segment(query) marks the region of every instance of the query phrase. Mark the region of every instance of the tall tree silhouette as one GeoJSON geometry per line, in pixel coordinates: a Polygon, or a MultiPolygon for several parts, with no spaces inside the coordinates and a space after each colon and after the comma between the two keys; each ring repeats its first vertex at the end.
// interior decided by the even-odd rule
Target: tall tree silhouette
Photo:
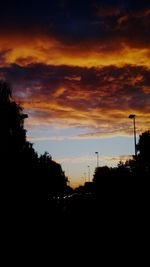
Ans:
{"type": "Polygon", "coordinates": [[[139,136],[139,141],[137,145],[138,157],[137,155],[136,164],[137,168],[140,173],[145,176],[148,177],[150,176],[150,131],[147,131],[143,133],[139,136]]]}
{"type": "Polygon", "coordinates": [[[24,128],[24,119],[28,116],[23,113],[23,109],[13,100],[9,84],[3,81],[0,81],[0,124],[1,128],[0,133],[0,154],[1,176],[1,182],[3,185],[2,189],[4,193],[6,198],[11,197],[17,195],[18,190],[17,189],[18,185],[21,180],[21,175],[20,171],[21,167],[20,165],[24,149],[26,145],[26,132],[24,128]]]}
{"type": "Polygon", "coordinates": [[[28,115],[24,114],[22,108],[14,101],[13,100],[11,94],[11,90],[9,86],[6,82],[0,82],[0,121],[1,129],[0,134],[1,150],[4,154],[7,153],[7,156],[12,154],[11,153],[13,152],[13,156],[15,152],[16,153],[20,152],[23,148],[25,144],[26,140],[26,132],[24,129],[24,120],[27,116],[28,115]]]}
{"type": "Polygon", "coordinates": [[[1,187],[1,195],[3,192],[3,197],[9,199],[16,199],[14,198],[25,200],[48,200],[48,196],[51,194],[53,195],[57,194],[61,195],[64,193],[67,186],[67,180],[61,167],[58,163],[54,162],[47,152],[39,157],[35,151],[32,144],[26,140],[26,131],[24,128],[24,121],[28,116],[23,112],[23,108],[14,101],[11,94],[11,89],[8,83],[0,80],[0,124],[1,128],[0,133],[0,165],[1,187]]]}

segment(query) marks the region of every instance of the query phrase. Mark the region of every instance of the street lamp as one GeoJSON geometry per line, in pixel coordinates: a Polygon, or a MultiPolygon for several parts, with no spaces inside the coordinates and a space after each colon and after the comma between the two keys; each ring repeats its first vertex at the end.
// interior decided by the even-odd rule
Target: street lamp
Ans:
{"type": "Polygon", "coordinates": [[[135,152],[135,156],[137,156],[137,152],[136,141],[136,133],[135,120],[135,116],[137,115],[133,114],[130,114],[129,117],[131,119],[133,119],[134,131],[134,140],[135,152]]]}
{"type": "Polygon", "coordinates": [[[87,168],[88,166],[88,173],[89,183],[90,181],[90,166],[88,164],[87,168]]]}
{"type": "Polygon", "coordinates": [[[99,153],[97,152],[94,153],[97,155],[97,169],[99,166],[99,153]]]}

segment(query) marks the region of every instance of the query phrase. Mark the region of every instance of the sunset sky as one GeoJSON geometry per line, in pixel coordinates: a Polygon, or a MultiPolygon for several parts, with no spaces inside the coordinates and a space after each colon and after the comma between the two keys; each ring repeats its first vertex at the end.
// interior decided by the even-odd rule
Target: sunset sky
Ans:
{"type": "Polygon", "coordinates": [[[99,165],[115,166],[119,160],[125,160],[134,153],[133,130],[133,121],[128,118],[129,114],[136,114],[136,120],[137,136],[144,131],[150,129],[150,0],[75,0],[57,0],[53,1],[47,0],[16,0],[10,1],[6,0],[1,2],[0,29],[0,79],[6,79],[11,85],[15,99],[22,105],[29,116],[25,125],[27,132],[28,140],[34,143],[34,147],[39,154],[45,151],[49,152],[54,160],[61,163],[63,169],[71,181],[71,186],[77,186],[89,178],[89,168],[91,180],[96,164],[96,151],[99,151],[99,165]]]}

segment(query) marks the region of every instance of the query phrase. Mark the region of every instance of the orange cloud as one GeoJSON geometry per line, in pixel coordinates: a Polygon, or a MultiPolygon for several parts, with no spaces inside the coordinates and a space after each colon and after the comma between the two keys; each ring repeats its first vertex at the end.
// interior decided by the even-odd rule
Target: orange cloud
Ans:
{"type": "MultiPolygon", "coordinates": [[[[87,129],[87,133],[74,138],[95,138],[99,136],[122,134],[122,135],[131,133],[132,127],[128,119],[128,114],[135,113],[139,122],[138,129],[143,130],[150,127],[150,111],[149,107],[150,95],[150,56],[149,35],[147,34],[149,22],[149,9],[140,10],[132,12],[121,12],[120,9],[113,6],[108,7],[104,5],[96,6],[96,19],[93,21],[84,21],[76,22],[74,35],[65,35],[66,24],[63,25],[64,34],[55,34],[55,26],[53,23],[46,31],[29,29],[29,31],[21,32],[20,30],[6,31],[2,31],[0,37],[0,77],[5,78],[14,85],[15,97],[22,102],[24,107],[30,115],[27,124],[36,126],[42,124],[63,127],[82,127],[87,129]],[[79,30],[81,25],[81,38],[76,38],[76,26],[79,32],[79,30]],[[84,27],[87,25],[93,30],[91,31],[84,27]]],[[[74,28],[74,23],[69,27],[74,28]]]]}
{"type": "Polygon", "coordinates": [[[63,66],[58,66],[32,65],[27,67],[20,67],[16,66],[7,69],[8,79],[14,79],[15,84],[19,72],[20,78],[19,84],[16,84],[15,91],[16,96],[22,103],[24,107],[29,114],[29,118],[27,122],[28,127],[40,127],[43,125],[62,128],[71,127],[77,127],[87,129],[84,133],[78,136],[70,137],[75,139],[88,138],[95,138],[118,135],[128,135],[133,133],[133,125],[132,121],[128,119],[129,114],[137,114],[137,132],[139,133],[150,128],[150,110],[149,106],[150,98],[150,81],[149,77],[150,71],[142,66],[128,66],[120,67],[87,68],[63,66]],[[73,79],[70,77],[80,77],[80,79],[73,79]]]}
{"type": "Polygon", "coordinates": [[[29,36],[19,34],[15,34],[5,35],[0,37],[0,52],[5,52],[3,64],[8,65],[13,64],[17,64],[21,66],[26,66],[29,64],[41,63],[49,65],[61,65],[84,66],[88,67],[97,66],[107,66],[112,65],[121,66],[125,64],[144,65],[150,68],[150,47],[137,48],[139,47],[133,47],[124,40],[120,39],[114,40],[110,46],[109,39],[106,43],[105,39],[103,42],[97,41],[95,43],[85,42],[77,44],[72,45],[64,43],[52,37],[45,35],[39,35],[31,37],[29,36]]]}

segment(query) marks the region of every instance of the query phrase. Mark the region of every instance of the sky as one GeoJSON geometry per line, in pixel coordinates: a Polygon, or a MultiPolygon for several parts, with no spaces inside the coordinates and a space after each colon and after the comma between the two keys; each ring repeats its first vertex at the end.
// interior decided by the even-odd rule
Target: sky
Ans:
{"type": "Polygon", "coordinates": [[[69,179],[71,186],[76,186],[92,179],[97,162],[97,151],[99,156],[99,165],[116,166],[119,160],[126,160],[134,154],[133,126],[133,120],[128,118],[129,114],[136,114],[136,130],[137,138],[143,132],[150,129],[150,36],[149,32],[150,26],[150,0],[144,0],[79,0],[74,1],[64,0],[36,0],[16,0],[12,1],[4,0],[1,3],[0,30],[0,78],[8,81],[12,87],[15,100],[23,106],[24,110],[29,116],[25,124],[28,140],[32,142],[36,151],[40,154],[47,150],[55,161],[59,162],[69,179]]]}

